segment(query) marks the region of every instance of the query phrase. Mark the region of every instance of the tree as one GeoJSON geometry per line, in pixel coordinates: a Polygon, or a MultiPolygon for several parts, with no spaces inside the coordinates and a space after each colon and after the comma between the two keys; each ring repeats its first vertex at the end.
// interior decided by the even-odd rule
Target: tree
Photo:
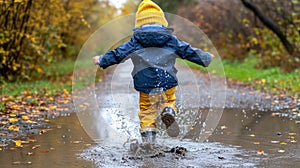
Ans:
{"type": "Polygon", "coordinates": [[[0,3],[0,47],[0,83],[7,81],[14,81],[18,79],[24,79],[29,80],[33,78],[34,74],[37,76],[45,76],[44,66],[63,59],[75,57],[81,46],[93,31],[111,18],[116,15],[116,8],[110,5],[108,0],[104,0],[100,1],[96,0],[63,0],[65,1],[57,0],[38,1],[30,0],[2,0],[0,3]]]}
{"type": "Polygon", "coordinates": [[[289,54],[293,54],[294,50],[292,45],[291,44],[288,40],[287,38],[282,32],[277,24],[270,18],[265,15],[254,3],[249,0],[241,0],[244,5],[249,9],[254,12],[255,15],[260,19],[262,23],[276,34],[279,38],[285,47],[289,54]]]}

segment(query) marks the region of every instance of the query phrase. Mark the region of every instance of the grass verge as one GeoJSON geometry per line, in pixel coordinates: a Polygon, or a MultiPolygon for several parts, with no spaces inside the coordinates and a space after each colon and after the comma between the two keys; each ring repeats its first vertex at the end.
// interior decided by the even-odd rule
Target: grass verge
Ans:
{"type": "MultiPolygon", "coordinates": [[[[300,69],[297,69],[292,72],[288,73],[282,72],[280,68],[276,68],[262,69],[256,68],[257,60],[250,56],[241,62],[232,62],[227,60],[223,60],[223,65],[225,73],[227,79],[231,79],[241,81],[247,84],[249,84],[256,89],[265,91],[274,94],[286,94],[292,96],[299,96],[297,95],[300,91],[300,69]]],[[[192,63],[186,63],[195,68],[206,71],[205,69],[198,66],[196,66],[192,63]]]]}
{"type": "Polygon", "coordinates": [[[29,81],[18,81],[11,83],[4,83],[1,87],[1,91],[2,95],[11,96],[15,96],[19,95],[23,92],[29,92],[35,94],[45,94],[46,90],[47,94],[52,95],[64,90],[64,89],[69,91],[71,90],[72,82],[72,74],[74,65],[74,61],[68,60],[64,60],[66,61],[59,62],[55,64],[52,64],[46,67],[45,68],[44,73],[40,74],[33,74],[35,80],[29,81]]]}

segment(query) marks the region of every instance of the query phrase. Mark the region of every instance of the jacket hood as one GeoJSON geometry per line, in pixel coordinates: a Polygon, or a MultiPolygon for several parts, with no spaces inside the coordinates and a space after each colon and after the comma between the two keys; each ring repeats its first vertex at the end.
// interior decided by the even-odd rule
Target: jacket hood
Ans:
{"type": "Polygon", "coordinates": [[[166,28],[163,30],[150,30],[136,29],[134,32],[134,38],[144,47],[161,47],[163,46],[171,39],[173,30],[174,29],[166,28]]]}

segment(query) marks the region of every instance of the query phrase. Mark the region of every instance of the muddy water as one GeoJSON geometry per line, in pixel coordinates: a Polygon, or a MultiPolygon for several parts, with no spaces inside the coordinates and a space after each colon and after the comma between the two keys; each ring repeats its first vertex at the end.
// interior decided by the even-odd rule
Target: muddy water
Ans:
{"type": "Polygon", "coordinates": [[[244,110],[230,109],[232,110],[226,110],[219,123],[219,126],[213,136],[208,139],[212,142],[214,141],[229,145],[240,146],[240,148],[252,152],[252,157],[258,159],[256,163],[258,167],[300,167],[300,143],[299,145],[300,137],[300,125],[294,120],[288,118],[274,117],[269,112],[263,112],[244,110]],[[262,150],[265,154],[257,156],[258,150],[262,150]]]}
{"type": "Polygon", "coordinates": [[[19,147],[15,148],[13,145],[4,149],[5,150],[0,151],[0,167],[3,168],[28,168],[26,167],[35,168],[40,168],[49,167],[54,168],[73,167],[77,167],[81,168],[86,167],[93,167],[91,162],[80,159],[78,159],[77,155],[81,150],[94,143],[86,134],[82,128],[79,122],[75,113],[68,117],[59,117],[51,120],[51,126],[49,131],[41,135],[33,136],[30,138],[37,141],[27,144],[23,144],[23,147],[19,147]]]}
{"type": "Polygon", "coordinates": [[[171,153],[166,153],[164,156],[151,158],[147,157],[143,158],[135,156],[129,149],[130,143],[124,144],[96,144],[91,140],[82,128],[75,114],[73,114],[69,117],[60,117],[51,121],[54,129],[47,132],[41,136],[33,136],[37,141],[16,149],[12,150],[8,148],[0,152],[0,159],[1,167],[5,168],[16,167],[59,167],[153,167],[300,167],[300,145],[298,141],[300,140],[300,127],[295,121],[287,118],[273,117],[267,112],[261,112],[239,109],[229,109],[225,110],[216,130],[209,138],[206,142],[196,142],[190,139],[171,139],[161,134],[158,138],[158,143],[163,147],[173,147],[180,146],[186,148],[188,151],[184,157],[171,153]],[[38,148],[32,149],[37,144],[38,148]],[[258,153],[258,150],[262,150],[263,152],[258,153]],[[28,155],[30,151],[33,155],[28,155]]]}
{"type": "Polygon", "coordinates": [[[96,167],[300,167],[300,146],[298,142],[300,131],[299,125],[293,120],[286,118],[272,117],[271,113],[246,110],[242,109],[229,109],[225,110],[217,128],[213,134],[208,138],[206,142],[197,142],[188,138],[182,139],[171,139],[161,133],[158,139],[158,143],[164,147],[174,147],[178,146],[186,148],[188,151],[184,157],[177,156],[176,154],[167,154],[162,157],[135,159],[137,156],[130,152],[128,145],[116,144],[112,144],[108,145],[100,144],[89,148],[80,153],[80,157],[93,162],[96,167]]]}

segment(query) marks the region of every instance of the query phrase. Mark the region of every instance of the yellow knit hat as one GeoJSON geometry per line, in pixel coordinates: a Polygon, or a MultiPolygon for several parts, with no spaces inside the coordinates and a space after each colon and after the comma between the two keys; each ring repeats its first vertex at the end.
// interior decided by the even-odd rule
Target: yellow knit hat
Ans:
{"type": "Polygon", "coordinates": [[[164,12],[162,10],[158,5],[150,0],[143,0],[140,4],[138,9],[136,13],[136,17],[135,26],[136,28],[146,24],[155,23],[161,24],[162,25],[166,27],[168,26],[168,23],[166,19],[165,18],[164,12]]]}

